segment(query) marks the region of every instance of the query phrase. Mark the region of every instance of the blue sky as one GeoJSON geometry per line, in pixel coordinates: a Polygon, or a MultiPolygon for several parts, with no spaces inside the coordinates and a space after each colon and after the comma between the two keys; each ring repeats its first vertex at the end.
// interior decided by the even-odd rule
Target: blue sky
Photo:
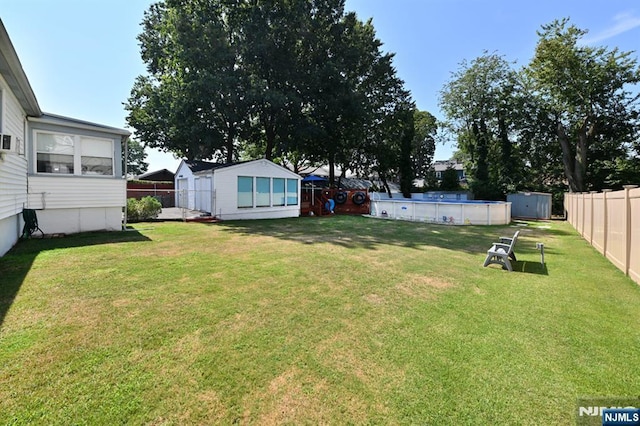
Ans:
{"type": "MultiPolygon", "coordinates": [[[[526,65],[533,54],[540,25],[568,16],[577,27],[589,30],[587,42],[633,52],[640,47],[640,4],[635,0],[540,0],[536,1],[472,0],[346,0],[346,9],[356,12],[362,21],[373,17],[373,23],[385,51],[396,52],[395,63],[398,74],[405,82],[419,109],[426,110],[440,118],[438,93],[462,61],[474,59],[485,51],[496,52],[520,66],[526,65]]],[[[147,0],[2,0],[0,16],[7,30],[42,109],[49,112],[121,128],[126,128],[126,113],[122,105],[129,95],[135,77],[145,72],[136,38],[144,12],[152,2],[147,0]]],[[[175,171],[179,162],[169,154],[149,151],[150,171],[165,168],[175,171]]],[[[454,148],[449,145],[438,145],[435,159],[448,159],[454,148]]]]}

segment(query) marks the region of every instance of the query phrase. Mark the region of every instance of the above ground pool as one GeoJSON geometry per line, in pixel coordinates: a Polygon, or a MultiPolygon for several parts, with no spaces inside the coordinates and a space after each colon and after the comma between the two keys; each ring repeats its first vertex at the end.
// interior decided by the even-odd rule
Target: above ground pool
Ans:
{"type": "Polygon", "coordinates": [[[471,200],[450,200],[430,201],[414,199],[383,199],[377,200],[371,199],[371,213],[372,217],[455,225],[505,225],[511,222],[511,202],[471,200]]]}

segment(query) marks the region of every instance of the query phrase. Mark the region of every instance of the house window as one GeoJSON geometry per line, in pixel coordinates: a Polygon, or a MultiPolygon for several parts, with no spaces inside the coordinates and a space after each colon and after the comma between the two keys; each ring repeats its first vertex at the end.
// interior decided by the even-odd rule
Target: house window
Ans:
{"type": "Polygon", "coordinates": [[[298,180],[294,179],[287,179],[287,205],[297,205],[298,203],[298,180]]]}
{"type": "Polygon", "coordinates": [[[98,175],[109,176],[113,175],[113,154],[112,141],[102,139],[88,138],[83,137],[81,140],[81,169],[83,175],[98,175]]]}
{"type": "Polygon", "coordinates": [[[238,208],[249,208],[253,207],[253,177],[238,176],[238,208]]]}
{"type": "Polygon", "coordinates": [[[270,195],[271,193],[270,178],[260,177],[256,177],[256,207],[269,207],[271,203],[270,195]]]}
{"type": "Polygon", "coordinates": [[[74,138],[70,136],[45,133],[37,133],[37,173],[74,174],[74,138]]]}
{"type": "Polygon", "coordinates": [[[285,206],[285,179],[281,178],[273,178],[273,206],[285,206]]]}
{"type": "Polygon", "coordinates": [[[36,172],[41,173],[75,175],[114,176],[113,141],[109,139],[102,139],[44,132],[36,132],[36,172]]]}

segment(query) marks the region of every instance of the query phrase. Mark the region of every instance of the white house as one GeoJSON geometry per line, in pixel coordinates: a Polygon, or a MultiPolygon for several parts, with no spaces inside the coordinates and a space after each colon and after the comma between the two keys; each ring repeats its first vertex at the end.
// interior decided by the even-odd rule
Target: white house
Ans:
{"type": "Polygon", "coordinates": [[[4,254],[16,243],[22,232],[22,209],[35,209],[41,230],[47,233],[68,233],[97,230],[122,230],[122,210],[126,202],[126,183],[122,175],[121,156],[122,143],[130,135],[128,131],[42,112],[4,26],[0,19],[0,166],[0,256],[4,254]]]}
{"type": "Polygon", "coordinates": [[[293,172],[266,159],[260,159],[245,162],[222,164],[182,161],[176,173],[176,186],[177,198],[176,205],[209,213],[223,220],[297,217],[300,213],[300,205],[301,177],[293,172]]]}

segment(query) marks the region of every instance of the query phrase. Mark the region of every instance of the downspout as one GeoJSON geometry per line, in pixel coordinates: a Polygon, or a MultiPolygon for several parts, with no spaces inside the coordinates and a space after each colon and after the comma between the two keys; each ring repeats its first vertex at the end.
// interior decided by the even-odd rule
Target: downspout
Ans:
{"type": "Polygon", "coordinates": [[[127,219],[128,213],[127,206],[128,208],[127,197],[127,184],[128,162],[128,137],[124,136],[122,138],[124,142],[124,170],[123,170],[125,182],[125,202],[124,209],[123,230],[126,231],[127,229],[127,219]]]}

